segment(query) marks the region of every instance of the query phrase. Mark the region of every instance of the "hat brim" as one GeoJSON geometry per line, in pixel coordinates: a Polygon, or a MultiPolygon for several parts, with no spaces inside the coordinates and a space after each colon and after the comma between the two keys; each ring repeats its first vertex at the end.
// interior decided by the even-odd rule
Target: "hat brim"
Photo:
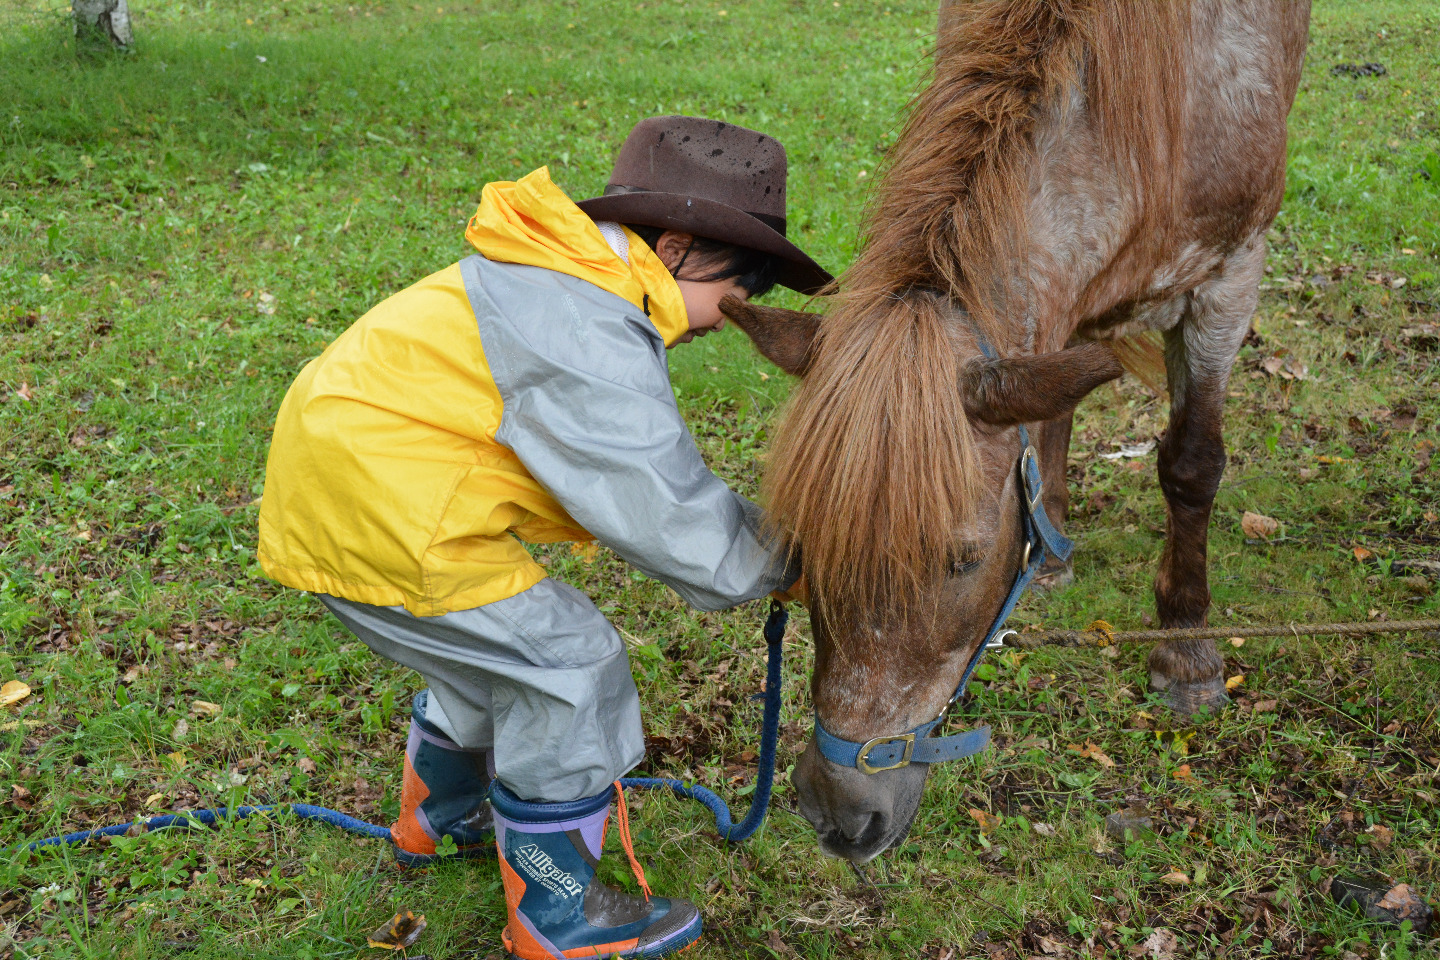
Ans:
{"type": "Polygon", "coordinates": [[[780,285],[804,294],[816,294],[833,281],[833,276],[782,234],[748,213],[717,201],[666,193],[637,191],[582,200],[576,205],[594,220],[644,225],[689,233],[773,255],[781,261],[777,277],[780,285]]]}

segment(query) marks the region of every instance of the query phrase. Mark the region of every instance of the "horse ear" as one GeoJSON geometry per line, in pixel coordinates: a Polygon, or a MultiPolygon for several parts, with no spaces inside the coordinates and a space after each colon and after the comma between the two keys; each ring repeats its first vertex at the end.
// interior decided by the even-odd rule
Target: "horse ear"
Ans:
{"type": "Polygon", "coordinates": [[[811,348],[818,332],[821,315],[799,311],[751,304],[732,295],[728,295],[719,302],[720,311],[747,335],[760,353],[787,373],[803,376],[811,362],[811,348]]]}
{"type": "Polygon", "coordinates": [[[1104,344],[1091,342],[1049,354],[1000,360],[978,359],[971,362],[961,375],[962,400],[967,414],[977,420],[999,426],[1049,421],[1068,415],[1083,398],[1096,387],[1121,375],[1124,370],[1112,349],[1104,344]]]}

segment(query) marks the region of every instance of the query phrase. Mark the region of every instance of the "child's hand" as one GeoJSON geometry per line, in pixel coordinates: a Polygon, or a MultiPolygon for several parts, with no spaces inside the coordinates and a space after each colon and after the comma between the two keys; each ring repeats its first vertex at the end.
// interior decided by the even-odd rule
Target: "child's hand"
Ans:
{"type": "Polygon", "coordinates": [[[808,584],[803,573],[787,590],[775,590],[769,596],[783,603],[796,602],[809,607],[809,593],[808,584]]]}

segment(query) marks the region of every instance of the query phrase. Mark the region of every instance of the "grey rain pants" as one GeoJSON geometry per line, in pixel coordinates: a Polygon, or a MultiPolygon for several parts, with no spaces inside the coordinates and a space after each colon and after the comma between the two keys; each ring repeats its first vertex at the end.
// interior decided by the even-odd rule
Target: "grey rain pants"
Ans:
{"type": "Polygon", "coordinates": [[[558,802],[593,796],[637,765],[645,754],[638,696],[623,639],[583,592],[547,577],[519,595],[483,606],[433,617],[416,617],[401,607],[376,606],[318,594],[335,616],[376,653],[419,672],[431,690],[426,718],[464,747],[493,750],[496,777],[523,800],[558,802]]]}

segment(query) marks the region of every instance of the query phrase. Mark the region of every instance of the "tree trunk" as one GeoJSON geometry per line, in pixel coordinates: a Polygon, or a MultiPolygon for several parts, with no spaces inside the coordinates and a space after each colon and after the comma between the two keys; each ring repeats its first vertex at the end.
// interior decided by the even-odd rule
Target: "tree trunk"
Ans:
{"type": "Polygon", "coordinates": [[[72,0],[72,10],[75,22],[75,31],[78,43],[108,43],[121,48],[128,48],[133,42],[127,0],[72,0]]]}

